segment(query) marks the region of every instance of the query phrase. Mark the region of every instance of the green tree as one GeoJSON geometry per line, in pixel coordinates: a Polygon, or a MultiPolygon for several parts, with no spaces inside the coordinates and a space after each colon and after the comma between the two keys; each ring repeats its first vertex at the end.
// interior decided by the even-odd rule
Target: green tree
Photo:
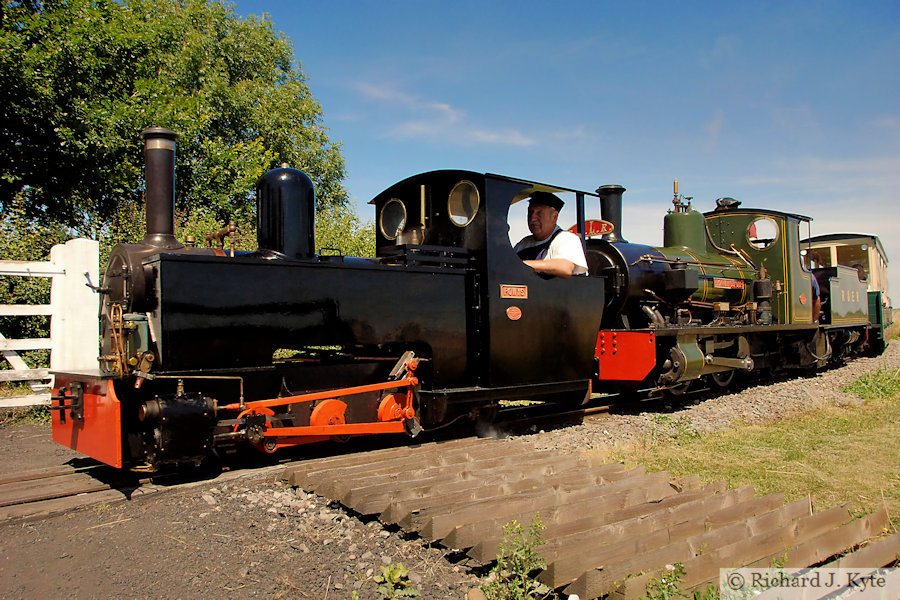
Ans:
{"type": "MultiPolygon", "coordinates": [[[[167,126],[180,134],[176,156],[176,236],[194,235],[202,247],[205,234],[233,220],[238,223],[237,249],[255,249],[254,183],[264,171],[282,162],[305,171],[316,184],[318,209],[325,223],[331,213],[344,222],[344,240],[375,238],[347,209],[348,198],[342,182],[346,172],[339,145],[330,141],[322,122],[322,109],[311,93],[288,40],[265,18],[239,18],[231,5],[205,0],[0,0],[0,243],[0,258],[45,261],[53,244],[78,235],[100,240],[102,265],[114,244],[135,242],[143,238],[143,158],[138,133],[147,125],[167,126]]],[[[46,303],[50,282],[41,279],[0,277],[0,303],[46,303]]],[[[46,317],[12,317],[2,319],[1,330],[11,337],[46,337],[46,317]]],[[[355,254],[346,245],[327,240],[323,245],[342,247],[345,254],[355,254]]]]}
{"type": "MultiPolygon", "coordinates": [[[[373,221],[363,221],[348,205],[330,205],[317,208],[315,218],[315,249],[318,253],[358,257],[370,257],[375,255],[375,234],[373,221]]],[[[100,240],[100,263],[105,264],[114,245],[118,243],[129,243],[141,240],[145,234],[144,221],[144,205],[124,202],[118,206],[117,228],[107,228],[100,240]]],[[[206,247],[205,234],[221,229],[227,225],[226,221],[218,219],[209,208],[200,206],[176,211],[175,218],[176,224],[175,237],[183,242],[192,235],[198,247],[206,247]]],[[[234,246],[236,250],[255,250],[257,246],[256,221],[251,219],[235,222],[234,246]]],[[[230,248],[230,238],[225,241],[226,250],[230,248]]]]}
{"type": "MultiPolygon", "coordinates": [[[[62,227],[27,217],[20,203],[13,203],[0,218],[0,258],[7,260],[49,260],[52,245],[65,242],[69,237],[62,227]]],[[[0,276],[0,304],[26,303],[31,304],[50,304],[50,279],[43,277],[10,276],[0,276]]],[[[0,316],[0,332],[9,339],[47,337],[49,333],[48,317],[43,316],[0,316]]],[[[49,352],[45,350],[19,352],[31,367],[48,366],[49,352]]],[[[10,367],[5,360],[0,360],[0,370],[10,367]]]]}
{"type": "Polygon", "coordinates": [[[374,223],[370,221],[362,222],[349,206],[331,206],[317,211],[315,229],[317,252],[329,253],[326,249],[338,250],[343,256],[370,257],[375,256],[375,236],[374,223]]]}
{"type": "Polygon", "coordinates": [[[167,126],[180,134],[176,163],[177,208],[182,216],[198,210],[214,220],[252,221],[252,185],[265,170],[283,161],[308,173],[316,185],[319,206],[347,204],[347,194],[342,185],[345,169],[339,145],[330,141],[322,124],[322,109],[311,94],[288,41],[267,18],[239,18],[231,5],[203,0],[0,0],[0,123],[0,208],[6,210],[18,200],[28,216],[48,217],[82,235],[99,239],[103,227],[124,230],[131,225],[113,223],[124,214],[119,205],[140,206],[142,158],[138,134],[146,125],[167,126]]]}

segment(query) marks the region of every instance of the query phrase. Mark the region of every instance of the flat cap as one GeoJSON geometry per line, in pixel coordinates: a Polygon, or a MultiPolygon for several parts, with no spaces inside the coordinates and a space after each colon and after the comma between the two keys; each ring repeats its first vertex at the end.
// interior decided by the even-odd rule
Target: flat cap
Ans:
{"type": "Polygon", "coordinates": [[[544,205],[551,207],[558,211],[564,206],[564,202],[557,196],[548,192],[540,191],[536,191],[531,194],[530,201],[532,203],[544,205]]]}

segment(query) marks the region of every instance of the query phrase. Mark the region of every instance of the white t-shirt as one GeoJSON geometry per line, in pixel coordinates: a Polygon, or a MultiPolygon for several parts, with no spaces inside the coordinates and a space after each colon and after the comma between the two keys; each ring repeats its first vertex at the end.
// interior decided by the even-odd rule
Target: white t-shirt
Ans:
{"type": "MultiPolygon", "coordinates": [[[[572,275],[580,275],[587,272],[587,264],[581,240],[577,235],[563,230],[557,226],[558,233],[549,246],[537,256],[537,260],[545,260],[557,258],[564,258],[576,264],[572,275]]],[[[513,251],[518,252],[523,249],[538,245],[546,240],[536,241],[533,235],[529,235],[518,242],[513,251]]]]}

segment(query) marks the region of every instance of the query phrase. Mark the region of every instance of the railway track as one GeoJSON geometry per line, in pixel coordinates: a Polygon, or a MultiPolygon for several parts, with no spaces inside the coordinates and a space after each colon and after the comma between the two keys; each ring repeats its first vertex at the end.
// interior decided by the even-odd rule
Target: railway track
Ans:
{"type": "Polygon", "coordinates": [[[497,419],[489,425],[499,429],[515,429],[534,424],[564,423],[594,418],[602,418],[610,414],[611,405],[599,402],[593,402],[587,406],[559,412],[559,406],[554,404],[503,409],[498,412],[497,419]]]}
{"type": "Polygon", "coordinates": [[[88,458],[79,458],[62,465],[21,471],[0,472],[0,524],[12,521],[39,519],[87,506],[127,501],[135,497],[165,491],[238,479],[271,478],[273,472],[276,476],[293,460],[317,460],[322,456],[334,456],[350,450],[361,453],[393,446],[401,439],[405,442],[408,438],[395,438],[390,440],[375,436],[366,438],[359,438],[353,446],[340,444],[323,445],[301,449],[287,449],[275,457],[254,452],[241,456],[231,456],[222,464],[210,464],[198,469],[181,472],[144,473],[124,471],[113,468],[88,458]]]}
{"type": "Polygon", "coordinates": [[[663,389],[646,389],[625,394],[597,394],[583,406],[560,412],[560,405],[551,403],[536,403],[530,406],[515,406],[499,409],[494,425],[500,428],[518,429],[524,425],[533,425],[577,422],[581,420],[602,419],[614,414],[665,413],[723,395],[740,393],[746,389],[766,386],[795,378],[784,374],[776,374],[749,380],[736,381],[726,386],[720,386],[707,381],[697,381],[690,387],[675,391],[663,389]]]}
{"type": "Polygon", "coordinates": [[[144,495],[199,486],[241,478],[250,479],[268,477],[285,469],[282,464],[246,469],[220,471],[215,469],[182,473],[167,473],[150,475],[123,471],[87,460],[88,465],[76,466],[70,464],[35,470],[0,474],[0,524],[11,521],[39,519],[88,506],[126,501],[144,495]]]}
{"type": "MultiPolygon", "coordinates": [[[[259,469],[237,467],[237,471],[221,475],[214,472],[194,472],[194,475],[162,474],[148,475],[118,470],[89,459],[80,459],[69,464],[18,472],[0,473],[0,523],[11,520],[41,518],[85,506],[129,500],[136,495],[143,495],[192,483],[202,483],[213,477],[232,477],[252,472],[283,468],[269,466],[259,469]]],[[[503,411],[497,426],[521,426],[533,423],[557,422],[607,414],[608,405],[591,406],[562,413],[553,413],[554,405],[514,408],[503,411]]],[[[391,443],[375,438],[360,443],[365,450],[383,448],[391,443]]],[[[284,451],[282,463],[298,456],[308,457],[311,451],[306,447],[303,453],[284,451]]],[[[332,452],[341,451],[341,447],[331,447],[332,452]]],[[[447,430],[442,435],[454,435],[453,431],[447,430]]]]}
{"type": "Polygon", "coordinates": [[[528,425],[553,424],[605,418],[612,414],[620,412],[640,412],[657,411],[664,406],[668,411],[673,405],[679,406],[699,401],[713,395],[735,391],[717,387],[699,386],[682,395],[668,396],[658,390],[645,390],[624,395],[620,394],[597,395],[581,407],[560,411],[560,405],[552,403],[536,403],[532,405],[502,408],[498,411],[496,420],[490,424],[497,428],[507,428],[515,430],[528,425]]]}
{"type": "Polygon", "coordinates": [[[776,376],[726,387],[696,383],[693,387],[679,393],[675,393],[660,389],[653,390],[647,389],[626,394],[597,394],[582,406],[560,412],[560,405],[552,403],[535,403],[522,406],[511,406],[499,409],[494,425],[501,427],[514,427],[531,424],[576,421],[580,419],[600,419],[618,412],[640,412],[659,411],[663,406],[667,410],[676,407],[698,402],[718,395],[739,392],[749,386],[764,385],[778,381],[776,376]]]}
{"type": "Polygon", "coordinates": [[[15,519],[42,517],[60,513],[86,505],[121,501],[130,498],[135,491],[148,482],[132,474],[96,464],[81,467],[66,465],[0,475],[0,522],[15,519]]]}

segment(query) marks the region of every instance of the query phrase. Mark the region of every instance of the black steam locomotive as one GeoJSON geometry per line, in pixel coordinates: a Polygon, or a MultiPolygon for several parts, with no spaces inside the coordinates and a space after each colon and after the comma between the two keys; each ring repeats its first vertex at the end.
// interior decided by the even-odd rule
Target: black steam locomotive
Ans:
{"type": "Polygon", "coordinates": [[[676,190],[673,209],[665,216],[663,247],[627,243],[621,236],[622,186],[603,186],[593,193],[490,174],[453,170],[424,173],[399,182],[375,197],[377,249],[374,259],[316,254],[313,183],[303,172],[285,167],[271,170],[258,181],[258,250],[244,253],[186,246],[173,237],[175,133],[163,128],[145,129],[147,234],[142,243],[115,247],[101,286],[102,347],[96,372],[57,373],[53,404],[53,436],[55,441],[117,467],[147,468],[202,461],[214,448],[249,443],[268,453],[287,446],[373,433],[416,433],[460,417],[490,413],[499,400],[534,399],[580,404],[594,392],[662,388],[678,391],[701,378],[726,386],[736,372],[822,366],[860,352],[878,352],[884,347],[885,312],[879,292],[869,293],[853,268],[837,267],[807,271],[800,261],[799,224],[807,217],[767,210],[741,209],[736,201],[721,198],[715,211],[701,215],[676,190]],[[589,268],[588,276],[559,279],[539,277],[514,254],[508,235],[509,206],[537,191],[573,195],[589,268]],[[587,199],[599,198],[603,221],[585,221],[587,199]]]}

